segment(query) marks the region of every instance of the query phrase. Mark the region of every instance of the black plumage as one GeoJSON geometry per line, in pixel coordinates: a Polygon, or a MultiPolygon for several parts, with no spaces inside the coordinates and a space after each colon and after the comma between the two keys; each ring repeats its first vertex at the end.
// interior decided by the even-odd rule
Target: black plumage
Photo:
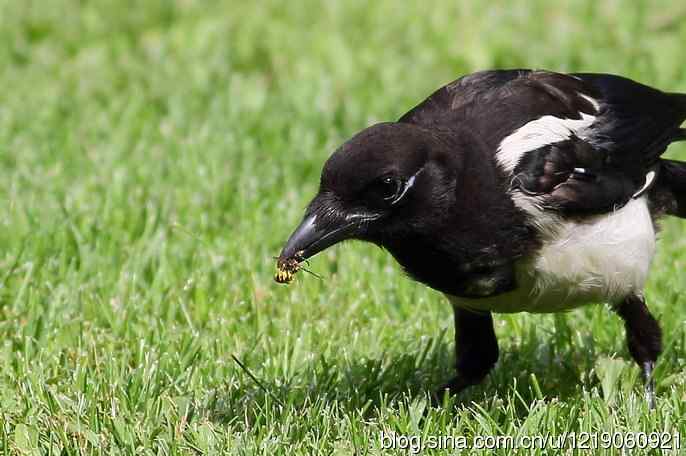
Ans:
{"type": "Polygon", "coordinates": [[[665,214],[686,217],[686,164],[659,158],[671,142],[685,139],[686,95],[666,93],[618,76],[599,74],[563,74],[545,71],[501,70],[471,74],[441,88],[396,121],[374,125],[355,135],[333,154],[323,168],[319,192],[307,208],[305,218],[287,242],[278,261],[279,268],[299,262],[344,239],[362,239],[386,248],[413,278],[449,296],[455,310],[457,378],[445,386],[455,392],[482,379],[499,357],[490,312],[557,312],[595,301],[608,301],[625,321],[630,351],[644,371],[649,399],[652,403],[651,371],[662,347],[659,326],[646,307],[642,289],[654,248],[653,220],[665,214]]]}

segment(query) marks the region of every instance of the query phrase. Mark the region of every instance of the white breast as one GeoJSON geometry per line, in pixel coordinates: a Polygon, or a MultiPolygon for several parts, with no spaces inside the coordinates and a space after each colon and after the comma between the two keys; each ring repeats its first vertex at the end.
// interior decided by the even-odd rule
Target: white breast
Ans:
{"type": "MultiPolygon", "coordinates": [[[[645,196],[631,201],[621,208],[611,213],[595,216],[579,221],[564,220],[551,214],[538,220],[545,220],[545,226],[540,227],[544,237],[543,247],[534,255],[523,259],[516,265],[517,289],[495,297],[476,299],[449,297],[455,306],[498,312],[556,312],[595,302],[616,302],[631,293],[641,293],[648,275],[655,248],[655,232],[645,196]]],[[[528,209],[535,212],[536,207],[532,205],[528,209]]]]}

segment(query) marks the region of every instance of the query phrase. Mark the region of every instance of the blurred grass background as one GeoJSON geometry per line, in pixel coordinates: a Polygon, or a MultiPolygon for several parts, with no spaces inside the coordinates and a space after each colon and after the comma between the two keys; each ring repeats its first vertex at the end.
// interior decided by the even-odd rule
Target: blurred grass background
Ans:
{"type": "MultiPolygon", "coordinates": [[[[517,315],[496,318],[502,358],[487,382],[438,408],[429,408],[426,393],[452,375],[452,313],[444,297],[406,279],[388,255],[367,245],[350,243],[320,255],[310,265],[325,281],[301,274],[294,285],[283,288],[272,283],[273,259],[316,189],[321,164],[340,142],[373,122],[396,119],[441,85],[472,71],[502,66],[618,73],[666,90],[686,92],[686,7],[679,1],[462,2],[268,1],[259,2],[66,0],[32,1],[0,0],[0,366],[0,450],[7,454],[83,453],[146,454],[325,454],[380,453],[379,431],[445,435],[560,433],[564,431],[679,431],[686,440],[686,301],[684,297],[686,247],[683,221],[666,220],[647,296],[664,328],[666,350],[657,369],[658,410],[647,412],[636,370],[626,350],[621,322],[602,304],[559,316],[517,315]],[[235,354],[255,378],[233,361],[235,354]]],[[[668,155],[686,159],[686,148],[674,145],[668,155]]]]}

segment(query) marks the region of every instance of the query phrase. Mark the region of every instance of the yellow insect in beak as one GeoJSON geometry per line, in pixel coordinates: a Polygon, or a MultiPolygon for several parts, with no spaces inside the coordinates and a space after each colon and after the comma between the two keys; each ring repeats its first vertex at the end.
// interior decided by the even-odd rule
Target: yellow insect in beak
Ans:
{"type": "Polygon", "coordinates": [[[294,273],[288,270],[277,267],[277,272],[275,273],[274,280],[278,283],[286,284],[290,283],[293,279],[294,275],[294,273]]]}
{"type": "Polygon", "coordinates": [[[274,279],[277,283],[286,284],[290,283],[293,279],[295,274],[300,268],[300,264],[296,258],[290,258],[286,259],[278,258],[276,266],[277,270],[274,276],[274,279]]]}

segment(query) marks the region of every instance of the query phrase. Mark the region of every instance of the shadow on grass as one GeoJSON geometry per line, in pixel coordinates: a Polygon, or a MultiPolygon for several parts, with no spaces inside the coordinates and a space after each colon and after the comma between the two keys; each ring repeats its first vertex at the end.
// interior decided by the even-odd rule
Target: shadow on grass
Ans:
{"type": "MultiPolygon", "coordinates": [[[[428,400],[431,393],[453,376],[453,344],[442,337],[431,340],[419,350],[409,353],[383,353],[375,358],[363,358],[333,362],[323,356],[289,379],[270,379],[251,372],[248,368],[239,370],[240,382],[219,392],[208,403],[208,416],[215,421],[224,423],[239,420],[257,422],[264,419],[265,410],[305,410],[312,407],[321,410],[332,407],[367,418],[378,416],[386,408],[424,398],[428,400]]],[[[577,396],[582,386],[590,387],[597,384],[597,379],[590,375],[596,356],[587,346],[575,347],[571,344],[561,345],[555,336],[538,334],[534,332],[519,344],[501,349],[500,359],[494,370],[482,384],[475,386],[452,398],[447,405],[453,407],[470,407],[476,403],[484,407],[495,398],[505,399],[510,394],[520,399],[514,401],[519,416],[524,417],[528,412],[527,406],[538,398],[564,400],[577,396]]]]}

